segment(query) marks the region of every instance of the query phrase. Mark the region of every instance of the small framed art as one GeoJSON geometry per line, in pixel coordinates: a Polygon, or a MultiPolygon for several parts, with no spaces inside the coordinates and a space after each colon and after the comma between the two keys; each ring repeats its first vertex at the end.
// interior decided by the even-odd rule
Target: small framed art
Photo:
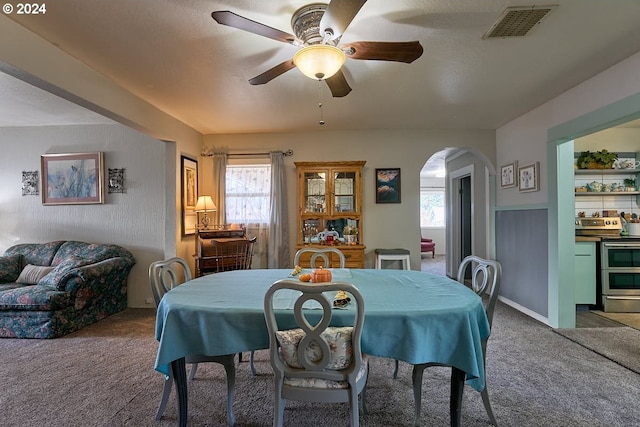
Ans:
{"type": "Polygon", "coordinates": [[[375,169],[376,179],[376,203],[401,203],[400,168],[386,168],[384,169],[375,169]]]}
{"type": "Polygon", "coordinates": [[[198,176],[197,161],[185,156],[181,156],[181,187],[182,215],[182,236],[195,234],[197,223],[197,214],[195,211],[196,202],[198,197],[198,176]]]}
{"type": "Polygon", "coordinates": [[[46,154],[41,156],[42,178],[42,197],[43,205],[84,204],[100,204],[104,203],[103,194],[103,152],[92,152],[90,153],[46,154]]]}
{"type": "Polygon", "coordinates": [[[501,168],[500,181],[501,188],[506,188],[515,187],[517,184],[516,180],[517,168],[517,162],[514,162],[503,165],[501,168]]]}
{"type": "Polygon", "coordinates": [[[539,161],[534,163],[518,168],[518,174],[519,192],[530,192],[539,190],[539,161]]]}

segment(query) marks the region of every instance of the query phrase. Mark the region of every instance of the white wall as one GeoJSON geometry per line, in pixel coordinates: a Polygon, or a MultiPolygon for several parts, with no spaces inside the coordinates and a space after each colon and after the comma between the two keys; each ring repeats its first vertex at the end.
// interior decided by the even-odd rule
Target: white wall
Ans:
{"type": "MultiPolygon", "coordinates": [[[[284,158],[287,169],[287,188],[289,193],[288,212],[291,224],[296,219],[296,179],[294,161],[366,160],[363,176],[363,211],[364,243],[366,247],[366,266],[371,269],[374,265],[374,249],[379,248],[405,248],[411,251],[412,269],[420,269],[420,242],[419,205],[420,171],[428,158],[436,152],[448,147],[471,147],[482,153],[491,159],[495,158],[493,131],[390,130],[370,131],[339,131],[319,131],[312,133],[207,135],[203,138],[205,146],[219,149],[230,148],[231,152],[264,151],[294,149],[294,156],[284,158]],[[401,168],[401,204],[375,204],[375,168],[401,168]]],[[[201,158],[203,178],[200,183],[204,192],[212,189],[211,160],[201,158]]],[[[295,230],[291,227],[290,246],[295,247],[295,230]]]]}
{"type": "Polygon", "coordinates": [[[132,307],[153,307],[144,301],[151,296],[148,281],[148,267],[151,262],[163,258],[166,233],[173,235],[174,230],[164,228],[167,221],[166,206],[173,206],[172,193],[166,190],[165,177],[172,172],[165,167],[165,143],[148,137],[118,124],[108,125],[74,126],[14,127],[0,128],[0,145],[2,149],[0,160],[0,253],[17,243],[41,243],[56,240],[77,240],[95,243],[111,243],[123,246],[132,252],[137,261],[129,277],[128,304],[132,307]],[[90,152],[104,152],[105,175],[108,168],[125,168],[126,193],[104,194],[105,204],[42,206],[42,182],[39,183],[39,196],[21,196],[22,171],[38,171],[41,180],[40,154],[90,152]]]}

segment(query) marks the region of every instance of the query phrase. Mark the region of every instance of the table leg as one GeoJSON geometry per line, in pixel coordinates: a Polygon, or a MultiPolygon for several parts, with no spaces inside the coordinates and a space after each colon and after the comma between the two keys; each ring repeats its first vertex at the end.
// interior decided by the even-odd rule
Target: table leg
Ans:
{"type": "Polygon", "coordinates": [[[179,427],[187,427],[187,382],[185,358],[181,358],[171,362],[171,368],[175,384],[179,417],[179,427]]]}
{"type": "Polygon", "coordinates": [[[461,424],[461,409],[466,373],[458,368],[452,367],[451,380],[450,412],[450,421],[452,427],[459,427],[461,424]]]}

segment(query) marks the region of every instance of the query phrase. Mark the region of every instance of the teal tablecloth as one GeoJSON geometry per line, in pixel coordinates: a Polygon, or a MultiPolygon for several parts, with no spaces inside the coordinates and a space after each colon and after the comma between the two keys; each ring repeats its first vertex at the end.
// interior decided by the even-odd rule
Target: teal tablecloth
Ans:
{"type": "MultiPolygon", "coordinates": [[[[422,272],[401,270],[352,269],[335,271],[333,280],[351,282],[359,289],[365,300],[365,319],[362,341],[362,351],[371,355],[402,360],[412,364],[434,362],[454,366],[467,373],[468,384],[480,391],[484,386],[484,369],[481,340],[489,336],[490,330],[480,297],[468,288],[449,278],[422,272]]],[[[263,298],[268,287],[277,280],[286,278],[291,270],[245,270],[219,273],[198,278],[174,288],[164,296],[158,308],[156,324],[156,338],[159,342],[155,368],[166,375],[169,371],[169,363],[189,354],[222,355],[268,348],[269,341],[263,311],[263,298]]],[[[335,310],[334,317],[338,323],[349,316],[349,310],[335,310]]],[[[286,310],[282,310],[281,316],[286,316],[286,310]]]]}

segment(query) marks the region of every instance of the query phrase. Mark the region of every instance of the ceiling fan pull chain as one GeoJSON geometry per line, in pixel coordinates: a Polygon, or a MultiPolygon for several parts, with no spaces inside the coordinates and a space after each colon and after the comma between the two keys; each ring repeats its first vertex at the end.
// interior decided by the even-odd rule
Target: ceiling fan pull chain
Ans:
{"type": "Polygon", "coordinates": [[[319,102],[318,106],[320,111],[320,116],[319,125],[324,125],[325,123],[324,119],[323,118],[323,112],[322,93],[322,80],[320,79],[318,80],[319,96],[319,102]]]}

